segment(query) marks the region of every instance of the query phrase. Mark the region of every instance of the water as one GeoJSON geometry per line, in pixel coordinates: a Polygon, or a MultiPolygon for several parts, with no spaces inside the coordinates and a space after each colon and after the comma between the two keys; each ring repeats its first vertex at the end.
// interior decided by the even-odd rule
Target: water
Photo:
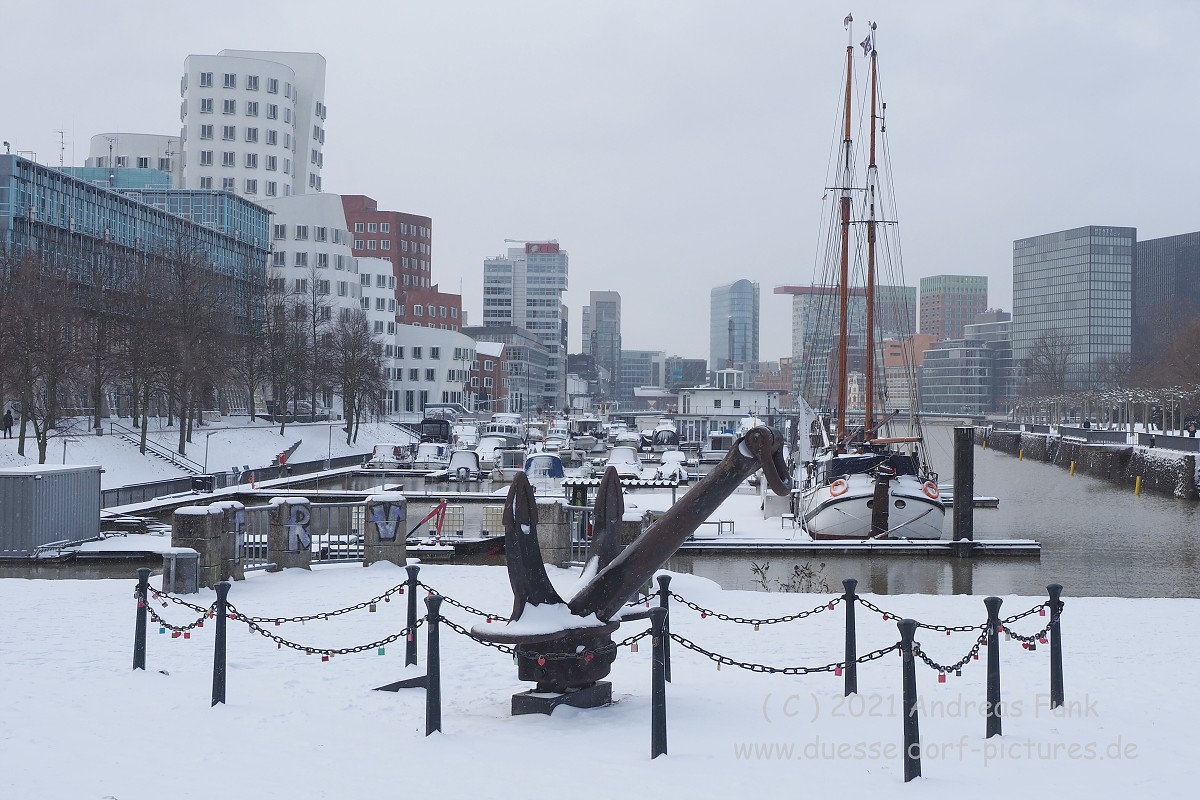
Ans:
{"type": "MultiPolygon", "coordinates": [[[[1200,597],[1200,503],[1147,494],[1135,498],[1132,492],[1086,476],[1069,476],[1066,469],[975,447],[975,494],[1000,497],[1000,508],[974,510],[975,539],[1036,539],[1042,543],[1041,558],[989,556],[958,560],[939,556],[831,556],[823,558],[765,555],[675,556],[667,567],[709,578],[726,588],[759,589],[750,564],[769,562],[768,579],[773,591],[776,579],[786,578],[797,562],[817,572],[814,589],[840,592],[842,578],[858,578],[860,591],[884,594],[908,593],[1002,595],[1007,594],[1042,595],[1048,583],[1063,583],[1065,595],[1143,597],[1200,597]]],[[[936,426],[928,431],[931,458],[943,476],[952,476],[952,428],[936,426]]],[[[952,516],[947,513],[945,539],[951,536],[952,516]]]]}

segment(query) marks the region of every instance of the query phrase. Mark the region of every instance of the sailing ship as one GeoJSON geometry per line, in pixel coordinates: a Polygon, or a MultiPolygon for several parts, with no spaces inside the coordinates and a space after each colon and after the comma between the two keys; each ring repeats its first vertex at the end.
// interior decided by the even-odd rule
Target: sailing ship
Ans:
{"type": "MultiPolygon", "coordinates": [[[[898,262],[887,273],[879,256],[900,256],[894,221],[887,218],[891,201],[890,185],[881,188],[876,136],[885,132],[879,100],[875,24],[871,22],[869,33],[860,46],[869,60],[869,115],[868,167],[861,181],[855,172],[856,151],[852,133],[855,49],[852,32],[846,48],[846,77],[838,160],[832,186],[826,190],[826,199],[835,192],[826,229],[829,252],[817,267],[825,272],[826,297],[837,301],[822,317],[836,325],[823,365],[828,387],[825,407],[833,410],[812,427],[818,439],[814,457],[796,466],[793,512],[812,539],[938,539],[942,534],[945,510],[934,473],[926,461],[918,419],[912,412],[902,419],[899,409],[886,413],[886,382],[881,379],[879,300],[881,274],[888,274],[896,285],[904,286],[898,262]],[[865,300],[865,325],[852,331],[851,295],[865,300]],[[908,421],[908,430],[896,436],[900,421],[908,421]],[[860,274],[863,286],[851,287],[860,274]]],[[[915,372],[906,367],[908,401],[915,411],[915,372]]],[[[911,338],[899,348],[911,363],[911,338]]],[[[894,313],[898,305],[911,320],[911,309],[903,302],[889,307],[894,313]]],[[[852,18],[847,16],[846,27],[851,31],[852,18]]]]}

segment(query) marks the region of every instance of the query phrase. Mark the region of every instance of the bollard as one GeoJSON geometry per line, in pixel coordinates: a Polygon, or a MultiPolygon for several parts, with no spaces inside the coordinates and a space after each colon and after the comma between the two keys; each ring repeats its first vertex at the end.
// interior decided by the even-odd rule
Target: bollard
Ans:
{"type": "Polygon", "coordinates": [[[137,605],[135,628],[135,637],[133,659],[133,669],[145,670],[147,623],[148,581],[151,572],[150,568],[141,568],[137,570],[138,576],[138,585],[136,589],[137,605]]]}
{"type": "Polygon", "coordinates": [[[406,583],[407,595],[407,628],[409,632],[406,638],[405,651],[405,665],[417,665],[417,657],[416,625],[417,621],[417,591],[419,566],[412,564],[405,566],[408,576],[406,583]]]}
{"type": "Polygon", "coordinates": [[[1136,476],[1135,479],[1134,492],[1135,496],[1140,496],[1141,492],[1142,480],[1142,476],[1136,476]]]}
{"type": "Polygon", "coordinates": [[[426,695],[426,737],[441,729],[440,661],[439,622],[440,618],[439,611],[443,598],[439,595],[432,595],[425,598],[428,611],[426,695]]]}
{"type": "Polygon", "coordinates": [[[918,623],[911,619],[905,619],[897,623],[901,638],[900,646],[902,657],[902,696],[904,753],[903,758],[905,783],[921,775],[921,753],[913,642],[918,623]]]}
{"type": "Polygon", "coordinates": [[[652,712],[651,759],[667,753],[666,710],[665,688],[666,678],[666,652],[665,641],[669,638],[668,619],[668,612],[664,607],[650,609],[650,617],[652,628],[652,712]]]}
{"type": "Polygon", "coordinates": [[[211,705],[222,704],[226,703],[226,649],[227,599],[231,584],[227,581],[221,581],[214,586],[217,594],[217,608],[215,618],[215,636],[212,699],[211,705]]]}
{"type": "Polygon", "coordinates": [[[858,581],[854,579],[844,579],[842,582],[845,589],[843,597],[846,606],[844,672],[844,697],[857,693],[857,666],[855,616],[854,606],[857,599],[855,592],[858,581]]]}
{"type": "Polygon", "coordinates": [[[659,600],[659,607],[668,612],[664,620],[664,627],[663,647],[665,666],[665,678],[666,682],[671,682],[670,643],[669,634],[669,603],[670,593],[669,586],[671,579],[671,575],[660,575],[657,579],[659,586],[658,594],[659,600]]]}
{"type": "Polygon", "coordinates": [[[1003,599],[990,595],[984,601],[988,616],[987,642],[986,715],[986,738],[1002,735],[999,636],[1001,625],[998,615],[1003,599]]]}
{"type": "Polygon", "coordinates": [[[1063,587],[1059,584],[1051,584],[1046,587],[1049,595],[1051,617],[1049,628],[1049,634],[1051,651],[1050,664],[1050,709],[1058,708],[1064,705],[1064,694],[1062,665],[1061,632],[1060,628],[1063,605],[1061,598],[1061,594],[1063,587]]]}
{"type": "Polygon", "coordinates": [[[1076,463],[1073,459],[1069,466],[1069,477],[1073,477],[1075,473],[1076,463]]]}
{"type": "Polygon", "coordinates": [[[965,541],[973,541],[974,455],[974,427],[955,427],[954,432],[954,460],[953,464],[954,502],[952,507],[953,523],[953,538],[954,542],[965,541]]]}

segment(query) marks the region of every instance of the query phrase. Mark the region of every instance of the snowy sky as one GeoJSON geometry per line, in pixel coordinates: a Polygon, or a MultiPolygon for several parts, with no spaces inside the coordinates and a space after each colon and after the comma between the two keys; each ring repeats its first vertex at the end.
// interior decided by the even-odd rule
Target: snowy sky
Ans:
{"type": "Polygon", "coordinates": [[[762,284],[762,358],[779,358],[790,351],[789,298],[772,294],[775,285],[810,283],[844,46],[843,17],[853,11],[856,42],[875,19],[908,281],[943,272],[988,275],[990,305],[1011,308],[1011,240],[1086,224],[1137,226],[1142,240],[1200,228],[1184,188],[1196,182],[1195,58],[1182,38],[1200,23],[1200,4],[1167,0],[1138,4],[1107,0],[983,3],[943,2],[695,1],[330,2],[286,1],[171,3],[132,0],[100,6],[83,0],[41,0],[4,8],[3,27],[16,31],[0,52],[0,138],[50,164],[59,162],[59,128],[66,131],[66,162],[82,164],[90,135],[110,131],[178,133],[179,78],[185,56],[228,48],[318,51],[327,58],[328,134],[323,175],[327,192],[371,194],[385,208],[429,215],[434,219],[434,278],[451,291],[461,289],[471,322],[480,321],[482,259],[503,252],[505,239],[557,238],[570,255],[571,351],[578,350],[580,310],[590,289],[622,292],[624,346],[708,358],[708,293],[713,286],[746,277],[762,284]]]}

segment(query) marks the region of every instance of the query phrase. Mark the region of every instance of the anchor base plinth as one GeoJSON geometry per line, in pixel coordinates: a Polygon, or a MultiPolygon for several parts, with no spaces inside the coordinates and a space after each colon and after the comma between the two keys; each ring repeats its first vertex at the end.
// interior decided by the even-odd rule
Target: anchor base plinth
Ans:
{"type": "Polygon", "coordinates": [[[550,693],[531,690],[512,695],[511,715],[515,716],[519,715],[538,714],[550,715],[557,706],[564,705],[579,708],[597,708],[612,704],[612,683],[607,681],[599,681],[591,685],[561,693],[550,693]]]}

